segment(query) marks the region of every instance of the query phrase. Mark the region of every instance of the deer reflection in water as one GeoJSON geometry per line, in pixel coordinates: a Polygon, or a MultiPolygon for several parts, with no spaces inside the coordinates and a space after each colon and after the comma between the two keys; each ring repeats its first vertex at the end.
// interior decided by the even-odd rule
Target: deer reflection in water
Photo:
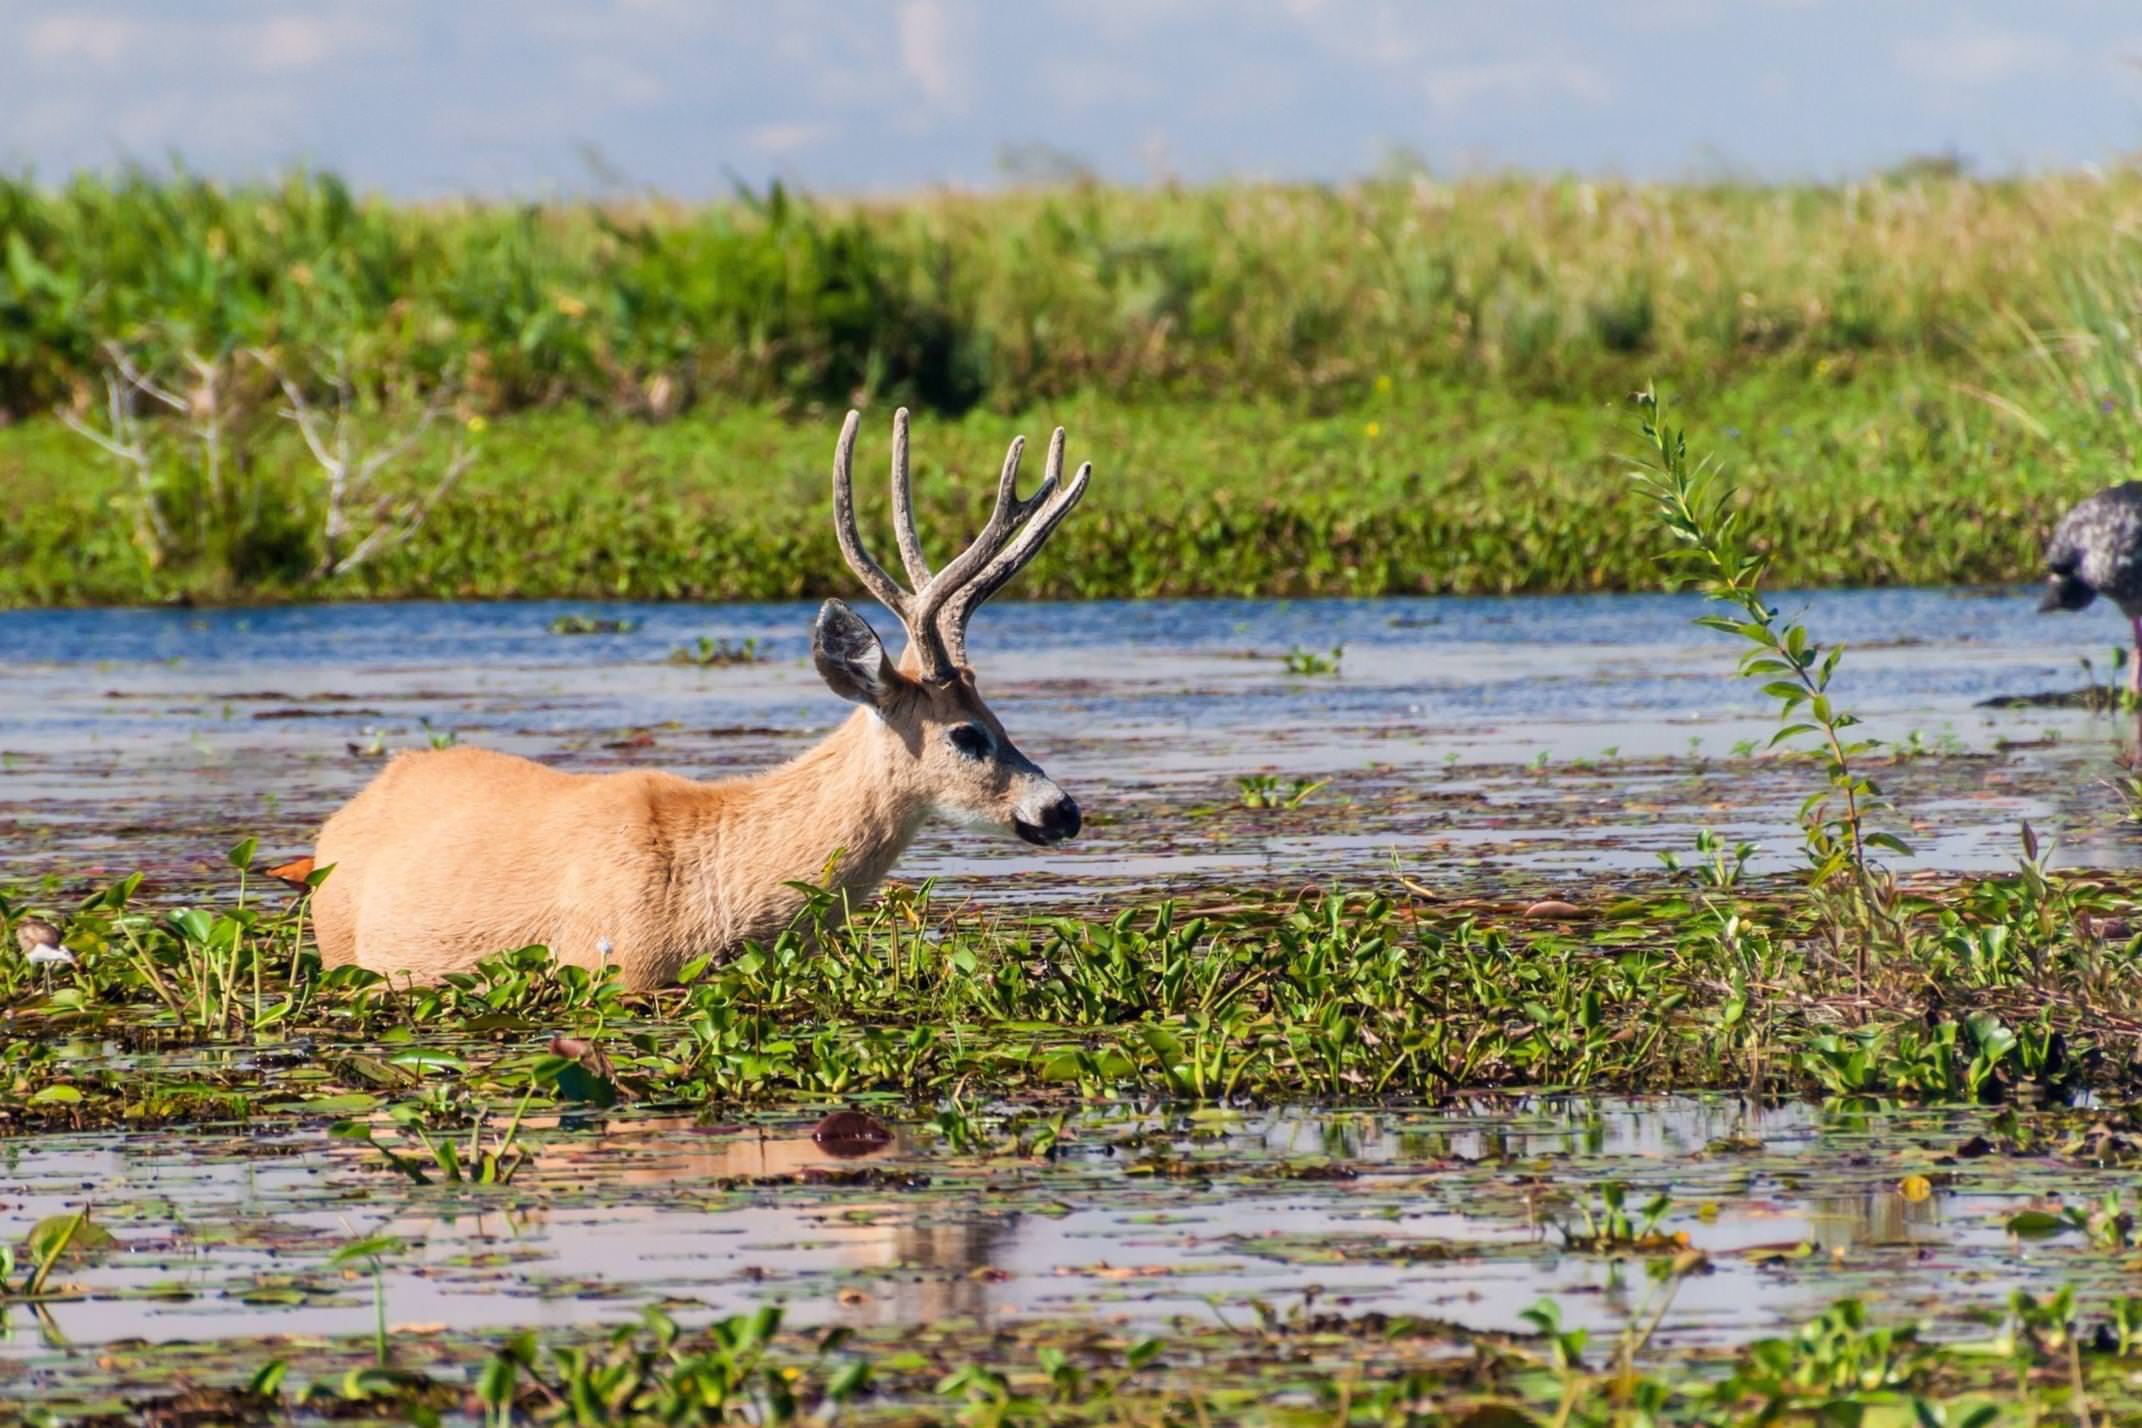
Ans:
{"type": "Polygon", "coordinates": [[[991,1320],[994,1260],[1010,1234],[1011,1215],[979,1209],[959,1193],[927,1189],[931,1172],[905,1131],[889,1130],[857,1112],[840,1112],[812,1126],[708,1128],[687,1115],[622,1118],[575,1135],[571,1117],[527,1117],[520,1131],[529,1152],[495,1210],[398,1215],[376,1231],[417,1241],[522,1243],[540,1251],[543,1275],[653,1288],[672,1278],[677,1261],[727,1258],[736,1262],[726,1297],[707,1296],[708,1305],[727,1313],[745,1303],[839,1298],[830,1319],[859,1325],[921,1322],[948,1316],[991,1320]]]}

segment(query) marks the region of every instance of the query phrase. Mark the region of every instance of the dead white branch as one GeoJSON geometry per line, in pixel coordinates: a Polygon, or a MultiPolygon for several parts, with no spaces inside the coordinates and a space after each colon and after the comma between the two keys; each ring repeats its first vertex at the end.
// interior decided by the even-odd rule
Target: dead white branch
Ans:
{"type": "Polygon", "coordinates": [[[322,558],[314,573],[315,579],[349,573],[376,555],[413,537],[439,502],[449,494],[474,458],[458,439],[439,478],[426,493],[397,504],[380,504],[370,528],[344,552],[357,524],[351,513],[374,505],[373,488],[380,477],[410,453],[449,405],[455,393],[444,384],[433,390],[414,423],[369,452],[357,430],[356,403],[345,365],[338,360],[331,381],[335,396],[332,419],[322,414],[270,353],[255,350],[254,357],[274,376],[288,403],[282,414],[294,423],[326,480],[322,558]]]}
{"type": "Polygon", "coordinates": [[[142,375],[117,343],[105,343],[108,366],[103,376],[108,430],[99,430],[67,405],[56,406],[55,412],[64,425],[111,456],[134,473],[137,503],[154,564],[161,565],[173,551],[175,537],[158,498],[154,457],[147,448],[137,406],[137,393],[147,393],[161,401],[171,395],[142,375]]]}
{"type": "Polygon", "coordinates": [[[402,543],[413,537],[440,501],[449,494],[474,459],[474,454],[457,441],[440,478],[426,494],[403,503],[370,531],[348,555],[336,563],[331,573],[339,575],[349,572],[380,551],[402,543]]]}
{"type": "Polygon", "coordinates": [[[143,538],[158,565],[178,552],[178,540],[168,508],[175,499],[160,486],[150,424],[142,417],[142,397],[183,418],[200,450],[201,473],[205,476],[208,500],[192,502],[197,542],[210,511],[220,507],[230,406],[228,387],[231,371],[228,359],[209,359],[189,350],[181,358],[191,385],[171,383],[146,371],[132,349],[119,341],[107,340],[99,344],[104,363],[105,427],[99,430],[83,413],[64,405],[54,409],[61,422],[133,472],[143,538]]]}

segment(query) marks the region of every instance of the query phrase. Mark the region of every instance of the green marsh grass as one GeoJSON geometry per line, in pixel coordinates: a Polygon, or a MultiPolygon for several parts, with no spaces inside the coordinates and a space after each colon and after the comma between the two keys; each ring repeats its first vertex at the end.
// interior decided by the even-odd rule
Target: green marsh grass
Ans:
{"type": "Polygon", "coordinates": [[[777,189],[716,203],[391,204],[316,172],[231,190],[182,172],[0,185],[0,406],[19,418],[69,398],[94,372],[100,342],[139,336],[211,357],[249,346],[344,352],[369,371],[464,375],[469,392],[490,409],[569,402],[662,418],[693,404],[762,400],[844,402],[856,391],[951,411],[980,401],[1002,410],[1060,396],[1371,391],[1381,379],[1448,377],[1534,391],[1608,391],[1661,367],[1689,385],[1789,362],[1802,376],[1829,377],[1875,355],[1966,357],[2067,317],[2081,273],[2104,270],[2108,233],[2131,232],[2142,213],[2142,174],[2117,171],[1997,182],[1921,173],[1837,187],[1637,184],[1496,177],[1447,183],[1419,174],[1338,186],[1072,187],[820,203],[777,189]]]}
{"type": "MultiPolygon", "coordinates": [[[[1485,594],[1656,589],[1665,584],[1653,508],[1627,482],[1628,423],[1618,401],[1502,392],[1436,383],[1369,397],[1381,434],[1365,437],[1359,410],[1319,416],[1281,399],[1127,403],[1085,395],[1019,413],[918,418],[915,491],[925,528],[968,531],[981,522],[1008,436],[1067,426],[1074,456],[1097,465],[1091,493],[1016,586],[1025,598],[1485,594]]],[[[0,429],[0,606],[338,598],[802,599],[854,593],[833,538],[826,473],[839,412],[725,407],[659,426],[577,409],[534,411],[492,421],[477,461],[413,537],[342,577],[313,581],[314,546],[239,542],[157,566],[137,540],[129,476],[48,418],[0,429]]],[[[2130,472],[2094,417],[2057,407],[2050,441],[2035,437],[1925,364],[1882,365],[1845,384],[1812,384],[1781,369],[1684,394],[1679,406],[1737,472],[1736,505],[1777,586],[2006,583],[2035,577],[2043,532],[2071,501],[2130,472]]],[[[293,432],[271,426],[254,458],[259,471],[289,471],[287,529],[317,534],[323,522],[312,461],[293,432]]],[[[450,438],[436,430],[409,462],[410,480],[444,462],[450,438]]],[[[865,519],[885,519],[882,483],[865,482],[865,519]]]]}
{"type": "MultiPolygon", "coordinates": [[[[2121,237],[2142,219],[2142,172],[1981,182],[1926,171],[1844,187],[1664,186],[1410,176],[1344,187],[1062,188],[852,204],[752,193],[721,204],[392,205],[316,173],[231,191],[183,174],[0,187],[0,603],[15,605],[326,596],[816,597],[849,589],[825,520],[823,467],[841,408],[927,407],[919,473],[926,519],[973,523],[1009,428],[1066,424],[1103,479],[1021,589],[1037,596],[1483,592],[1656,588],[1647,513],[1618,480],[1618,393],[1665,369],[1745,477],[1739,497],[1782,585],[1992,582],[2028,575],[2042,528],[2068,500],[2129,472],[2142,435],[2133,332],[2142,268],[2121,237]],[[318,353],[365,374],[369,438],[413,425],[413,394],[453,389],[458,434],[486,424],[481,456],[408,544],[325,580],[321,482],[251,351],[299,370],[318,353]],[[192,501],[178,432],[158,448],[172,509],[214,524],[151,560],[133,480],[46,413],[95,407],[112,341],[158,374],[217,369],[233,454],[214,502],[192,501]]],[[[381,496],[413,510],[458,438],[441,428],[381,496]]]]}

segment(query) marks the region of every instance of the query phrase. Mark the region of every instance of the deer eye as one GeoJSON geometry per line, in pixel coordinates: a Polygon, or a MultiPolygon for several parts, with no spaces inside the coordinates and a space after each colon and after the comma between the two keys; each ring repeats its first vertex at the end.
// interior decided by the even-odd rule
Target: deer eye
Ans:
{"type": "Polygon", "coordinates": [[[979,759],[989,756],[992,748],[992,742],[987,732],[973,724],[961,724],[949,729],[947,737],[952,744],[963,756],[979,759]]]}

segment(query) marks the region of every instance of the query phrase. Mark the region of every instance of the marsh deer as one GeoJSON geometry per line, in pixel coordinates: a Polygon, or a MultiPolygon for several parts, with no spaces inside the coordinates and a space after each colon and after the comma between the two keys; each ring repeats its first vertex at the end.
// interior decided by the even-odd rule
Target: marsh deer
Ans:
{"type": "Polygon", "coordinates": [[[468,747],[401,753],[325,824],[314,854],[332,872],[314,897],[315,932],[327,964],[355,963],[395,978],[436,979],[502,950],[542,943],[562,962],[594,970],[611,963],[632,989],[668,984],[690,958],[777,936],[807,905],[795,884],[830,877],[833,891],[867,897],[933,813],[1049,846],[1075,836],[1082,822],[1077,804],[1018,749],[982,697],[967,661],[966,634],[973,612],[1023,568],[1086,491],[1090,462],[1063,484],[1064,431],[1053,433],[1043,482],[1025,498],[1016,493],[1023,437],[1010,443],[991,515],[970,547],[932,574],[915,530],[908,466],[908,416],[894,415],[890,474],[897,545],[912,588],[904,590],[862,545],[851,488],[858,414],[848,414],[833,457],[833,515],[839,547],[866,589],[901,620],[908,642],[896,667],[869,623],[840,599],[827,599],[813,624],[813,663],[833,692],[861,707],[823,741],[788,763],[757,776],[704,783],[650,770],[574,775],[509,755],[468,747]]]}

